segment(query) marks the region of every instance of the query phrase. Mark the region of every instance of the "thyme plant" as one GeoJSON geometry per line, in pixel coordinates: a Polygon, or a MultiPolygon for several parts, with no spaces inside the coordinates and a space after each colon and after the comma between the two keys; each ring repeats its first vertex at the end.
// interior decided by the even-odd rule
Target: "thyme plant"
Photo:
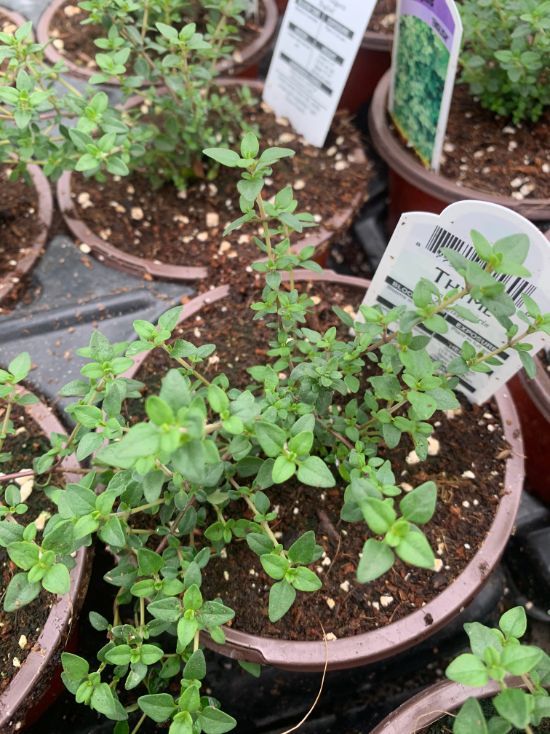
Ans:
{"type": "Polygon", "coordinates": [[[524,297],[525,309],[519,310],[505,292],[499,273],[525,273],[528,238],[515,235],[491,244],[481,233],[471,233],[480,260],[471,262],[450,251],[447,256],[464,280],[463,286],[441,293],[433,283],[421,279],[414,291],[414,307],[384,311],[362,305],[357,319],[335,309],[351,334],[342,339],[332,327],[323,334],[305,325],[314,302],[294,286],[293,271],[300,267],[318,271],[311,246],[296,254],[290,249],[290,235],[314,224],[310,213],[300,213],[290,185],[268,200],[263,195],[265,181],[278,161],[294,153],[278,147],[261,150],[256,136],[247,132],[238,150],[215,148],[204,153],[220,165],[243,169],[238,187],[241,215],[226,231],[250,224],[264,233],[254,239],[264,259],[253,266],[266,280],[259,299],[253,306],[254,316],[272,327],[267,362],[250,368],[252,387],[245,390],[230,384],[225,373],[208,380],[202,368],[216,348],[211,344],[195,345],[174,335],[181,308],[169,309],[157,322],[135,321],[136,342],[112,344],[98,331],[79,354],[87,360],[79,379],[67,384],[60,394],[75,398],[66,410],[75,425],[69,437],[54,436],[51,449],[34,463],[35,472],[48,475],[69,455],[90,467],[79,482],[45,490],[57,509],[40,535],[5,494],[0,541],[19,570],[6,591],[7,607],[13,610],[37,597],[52,567],[70,566],[72,553],[98,539],[112,550],[116,560],[104,579],[114,587],[112,619],[92,613],[90,623],[107,635],[96,664],[69,653],[63,654],[64,682],[78,700],[116,721],[116,734],[129,732],[128,718],[136,714],[135,733],[146,718],[170,723],[170,734],[223,734],[236,724],[203,689],[206,667],[201,644],[207,635],[220,645],[225,641],[223,627],[235,614],[220,598],[206,598],[200,587],[210,559],[234,543],[246,542],[271,580],[267,615],[275,623],[286,614],[299,594],[316,592],[323,584],[311,566],[323,553],[312,530],[304,533],[286,548],[273,531],[280,485],[292,481],[318,488],[339,486],[342,498],[341,518],[366,540],[357,563],[357,580],[366,583],[386,573],[398,558],[411,565],[432,570],[435,558],[423,529],[433,516],[438,496],[435,482],[426,482],[405,494],[395,479],[390,460],[380,458],[381,447],[395,448],[406,434],[411,438],[420,459],[425,459],[435,411],[458,408],[455,389],[458,377],[469,370],[486,371],[498,365],[499,354],[515,349],[529,365],[529,336],[540,330],[550,333],[550,314],[542,314],[532,299],[524,297]],[[430,357],[426,348],[431,338],[416,332],[420,324],[437,333],[446,331],[446,311],[477,319],[467,300],[495,314],[503,326],[503,345],[490,352],[477,352],[468,344],[446,370],[430,357]],[[161,349],[171,357],[174,367],[164,375],[159,392],[143,400],[143,418],[127,416],[126,400],[139,397],[141,384],[124,376],[136,354],[161,349]],[[366,362],[376,364],[375,375],[364,377],[366,362]]]}
{"type": "Polygon", "coordinates": [[[12,35],[0,33],[0,59],[9,62],[0,71],[0,162],[15,164],[15,174],[21,174],[29,163],[39,164],[49,178],[56,179],[65,171],[75,171],[103,179],[106,174],[123,176],[137,172],[146,176],[155,187],[171,181],[181,191],[194,179],[216,177],[216,166],[208,166],[202,154],[204,147],[233,141],[235,132],[243,127],[242,111],[252,100],[249,88],[237,86],[232,93],[221,93],[215,83],[219,62],[229,56],[247,4],[242,0],[213,0],[202,2],[137,3],[132,0],[87,0],[81,4],[89,13],[89,23],[101,18],[110,25],[107,37],[98,39],[96,60],[99,70],[91,79],[91,86],[81,91],[65,79],[63,61],[52,66],[45,61],[44,46],[30,42],[31,24],[27,22],[12,35]],[[112,107],[106,93],[96,87],[114,78],[120,82],[125,107],[112,107]],[[181,25],[180,14],[188,11],[205,15],[205,33],[199,33],[194,22],[181,25]]]}
{"type": "Polygon", "coordinates": [[[520,641],[527,631],[527,622],[524,608],[520,606],[509,610],[502,615],[496,628],[490,628],[477,622],[467,623],[465,629],[470,640],[471,652],[459,655],[448,667],[445,674],[449,679],[473,688],[483,686],[494,680],[499,686],[500,692],[490,699],[489,711],[494,712],[488,719],[479,701],[472,697],[462,706],[453,723],[453,734],[507,734],[513,731],[522,731],[528,734],[533,734],[534,729],[550,719],[550,696],[547,689],[550,684],[550,656],[537,646],[527,645],[520,641]],[[509,687],[508,676],[520,677],[525,688],[509,687]]]}
{"type": "Polygon", "coordinates": [[[464,27],[464,48],[461,55],[462,80],[469,84],[471,93],[480,99],[481,105],[497,114],[511,118],[515,124],[524,120],[536,122],[550,102],[550,2],[537,0],[465,0],[459,4],[464,27]]]}

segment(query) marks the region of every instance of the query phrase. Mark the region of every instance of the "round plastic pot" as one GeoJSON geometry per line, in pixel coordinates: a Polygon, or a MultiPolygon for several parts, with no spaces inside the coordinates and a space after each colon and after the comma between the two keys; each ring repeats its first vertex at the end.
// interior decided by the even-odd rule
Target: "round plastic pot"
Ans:
{"type": "Polygon", "coordinates": [[[389,187],[390,197],[388,221],[391,232],[394,228],[401,214],[408,211],[426,211],[439,213],[447,206],[456,201],[467,199],[477,199],[502,205],[516,211],[532,221],[550,220],[550,199],[527,199],[519,201],[514,198],[491,193],[466,186],[460,186],[452,180],[425,168],[400,141],[390,128],[387,106],[390,78],[389,72],[382,77],[374,94],[369,112],[369,127],[373,143],[377,151],[389,166],[389,187]]]}
{"type": "MultiPolygon", "coordinates": [[[[503,426],[505,439],[510,446],[511,454],[506,463],[503,493],[492,526],[476,554],[462,572],[446,589],[420,609],[385,627],[361,634],[328,642],[328,670],[346,669],[372,663],[395,656],[436,632],[456,616],[481,589],[501,556],[512,531],[521,496],[524,477],[523,444],[518,416],[512,399],[507,389],[501,388],[495,396],[503,426]]],[[[320,671],[324,669],[326,655],[325,644],[321,641],[296,641],[260,637],[224,626],[226,641],[224,645],[215,644],[208,635],[203,635],[203,643],[208,647],[231,658],[298,671],[320,671]]],[[[340,275],[326,270],[321,273],[297,272],[295,280],[339,283],[366,291],[370,282],[361,278],[340,275]]],[[[193,299],[184,306],[180,321],[190,318],[204,306],[226,297],[230,294],[230,286],[220,286],[193,299]]],[[[146,353],[138,357],[128,376],[133,377],[147,356],[146,353]]]]}
{"type": "MultiPolygon", "coordinates": [[[[74,637],[78,615],[87,590],[91,568],[91,552],[85,548],[81,548],[76,555],[76,566],[70,571],[71,585],[69,593],[61,597],[57,597],[38,639],[31,651],[7,686],[0,695],[0,733],[7,734],[21,731],[25,725],[37,719],[46,708],[62,690],[59,666],[61,653],[67,646],[70,639],[74,637]]],[[[49,435],[53,432],[64,434],[64,429],[60,422],[45,404],[39,402],[24,408],[26,413],[34,420],[45,434],[49,435]]],[[[64,475],[67,482],[79,482],[79,477],[68,472],[64,475]]],[[[72,464],[67,457],[61,464],[61,468],[68,470],[72,464]]]]}
{"type": "MultiPolygon", "coordinates": [[[[448,713],[459,709],[467,699],[474,698],[481,700],[498,693],[500,689],[497,683],[493,682],[481,688],[469,688],[450,681],[447,681],[434,685],[419,693],[390,714],[376,727],[372,730],[370,734],[417,734],[424,728],[436,722],[448,713]]],[[[521,679],[511,678],[506,681],[509,687],[522,687],[521,679]]]]}
{"type": "Polygon", "coordinates": [[[339,108],[348,110],[353,113],[357,112],[359,108],[371,100],[380,80],[391,66],[391,55],[393,40],[393,35],[378,33],[367,30],[361,43],[339,103],[339,108]]]}
{"type": "MultiPolygon", "coordinates": [[[[172,281],[187,281],[208,278],[208,267],[171,265],[132,255],[123,251],[104,241],[97,235],[77,216],[72,198],[72,172],[65,172],[57,183],[57,198],[60,209],[67,225],[76,239],[87,244],[91,249],[93,254],[106,264],[123,271],[138,276],[145,276],[172,281]]],[[[365,192],[359,188],[350,205],[338,211],[329,219],[310,231],[291,247],[295,253],[307,246],[315,247],[315,259],[323,265],[328,255],[328,247],[331,241],[351,224],[353,218],[365,199],[365,192]]],[[[227,86],[245,84],[260,95],[263,88],[262,82],[243,82],[233,79],[219,79],[220,86],[227,86]]],[[[366,163],[365,152],[357,135],[357,145],[353,152],[355,160],[366,163]]],[[[141,97],[137,96],[128,101],[127,106],[140,105],[141,97]]]]}
{"type": "Polygon", "coordinates": [[[533,380],[529,379],[522,371],[510,381],[509,386],[514,398],[520,418],[521,426],[525,442],[527,488],[550,507],[550,376],[542,360],[538,357],[534,357],[536,365],[536,374],[533,380]]]}
{"type": "MultiPolygon", "coordinates": [[[[250,44],[235,52],[231,58],[222,60],[218,66],[218,72],[232,76],[257,77],[257,64],[267,52],[273,40],[277,28],[278,12],[275,0],[261,0],[265,14],[265,21],[260,33],[250,44]]],[[[87,80],[97,71],[80,66],[59,52],[50,41],[50,26],[54,15],[59,11],[65,0],[53,0],[41,16],[37,26],[36,32],[38,43],[47,43],[45,50],[46,58],[53,64],[62,61],[72,75],[87,80]]],[[[119,86],[118,80],[114,78],[108,83],[114,86],[119,86]]]]}
{"type": "Polygon", "coordinates": [[[42,253],[47,240],[48,232],[52,221],[53,211],[53,198],[49,183],[39,167],[31,164],[28,168],[32,183],[37,193],[38,203],[38,209],[36,215],[41,225],[41,230],[33,244],[29,247],[21,249],[18,254],[16,264],[12,270],[0,278],[0,305],[25,275],[29,273],[42,253]]]}

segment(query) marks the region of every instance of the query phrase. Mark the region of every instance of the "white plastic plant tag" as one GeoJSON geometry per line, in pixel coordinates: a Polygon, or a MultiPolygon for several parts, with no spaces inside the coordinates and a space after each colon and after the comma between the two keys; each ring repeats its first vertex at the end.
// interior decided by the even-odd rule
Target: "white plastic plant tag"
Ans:
{"type": "Polygon", "coordinates": [[[295,130],[311,144],[320,147],[324,145],[335,112],[361,41],[377,0],[289,0],[264,86],[263,99],[279,116],[288,118],[295,130]]]}
{"type": "Polygon", "coordinates": [[[389,110],[394,123],[403,137],[411,146],[425,165],[438,171],[452,96],[462,36],[462,22],[454,0],[398,0],[397,20],[394,35],[389,102],[389,110]]]}
{"type": "MultiPolygon", "coordinates": [[[[379,305],[385,310],[401,305],[413,306],[412,293],[419,280],[425,278],[434,283],[443,294],[452,288],[464,286],[464,281],[445,258],[441,249],[449,248],[469,259],[479,262],[471,238],[471,230],[476,229],[491,243],[509,235],[524,234],[529,238],[529,251],[524,264],[531,276],[499,275],[498,279],[504,282],[506,291],[513,299],[517,307],[525,311],[521,296],[526,294],[535,301],[543,313],[550,311],[550,243],[534,225],[519,214],[499,205],[478,201],[461,201],[448,206],[440,215],[415,212],[403,214],[400,219],[365,297],[363,303],[370,306],[379,305]]],[[[488,310],[467,297],[458,301],[481,319],[476,323],[460,318],[454,311],[443,314],[448,326],[446,334],[434,334],[426,350],[444,366],[459,355],[463,342],[468,341],[478,353],[488,353],[505,344],[507,340],[504,328],[488,310]]],[[[461,377],[458,387],[473,402],[480,404],[487,400],[522,367],[521,362],[515,349],[499,356],[501,364],[492,368],[490,373],[469,372],[461,377]]],[[[549,336],[540,333],[527,337],[525,341],[534,345],[532,356],[549,340],[549,336]]],[[[521,335],[527,325],[514,316],[513,322],[519,324],[521,335]]],[[[421,333],[431,333],[422,326],[421,333]]]]}

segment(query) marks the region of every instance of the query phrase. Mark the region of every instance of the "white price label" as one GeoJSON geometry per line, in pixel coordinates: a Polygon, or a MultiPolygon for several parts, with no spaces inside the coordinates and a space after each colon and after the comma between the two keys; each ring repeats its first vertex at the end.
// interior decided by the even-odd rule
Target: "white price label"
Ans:
{"type": "MultiPolygon", "coordinates": [[[[425,278],[436,284],[441,292],[464,285],[464,281],[445,258],[442,249],[449,248],[469,259],[479,261],[471,240],[471,229],[477,230],[492,243],[501,238],[516,234],[526,234],[530,242],[529,252],[524,265],[532,274],[528,277],[505,275],[496,276],[505,284],[506,291],[518,308],[523,308],[522,295],[527,294],[537,303],[542,312],[550,312],[550,297],[548,291],[550,280],[550,242],[533,224],[517,213],[499,205],[478,201],[461,201],[448,206],[440,215],[414,212],[402,215],[364,299],[366,305],[379,305],[385,310],[401,305],[413,306],[412,293],[420,278],[425,278]]],[[[444,366],[459,355],[463,342],[467,341],[479,352],[489,352],[507,343],[504,328],[484,307],[467,297],[459,302],[475,313],[480,322],[475,323],[462,319],[454,312],[443,313],[449,329],[445,334],[434,334],[427,351],[444,366]]],[[[521,361],[514,350],[499,356],[502,364],[491,367],[491,373],[469,372],[461,377],[458,387],[471,401],[480,404],[486,401],[521,368],[521,361]]],[[[534,345],[533,355],[550,340],[546,335],[541,333],[528,337],[527,341],[534,345]]],[[[513,321],[519,325],[521,334],[527,325],[515,316],[513,321]]]]}
{"type": "Polygon", "coordinates": [[[263,99],[280,116],[287,117],[296,131],[311,144],[319,147],[323,146],[353,62],[377,0],[289,0],[287,8],[280,30],[264,88],[263,99]]]}

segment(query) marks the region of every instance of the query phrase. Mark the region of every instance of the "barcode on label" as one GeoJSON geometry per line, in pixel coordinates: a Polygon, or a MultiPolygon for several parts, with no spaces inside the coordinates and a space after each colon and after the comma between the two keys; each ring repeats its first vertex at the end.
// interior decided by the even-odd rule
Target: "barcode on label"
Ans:
{"type": "MultiPolygon", "coordinates": [[[[436,226],[426,245],[426,249],[436,255],[443,257],[442,248],[448,248],[460,254],[467,259],[474,262],[482,263],[472,244],[466,242],[440,226],[436,226]]],[[[530,296],[536,291],[536,286],[518,276],[502,274],[494,277],[501,282],[504,283],[506,292],[513,300],[517,307],[522,306],[522,297],[524,294],[530,296]]]]}

